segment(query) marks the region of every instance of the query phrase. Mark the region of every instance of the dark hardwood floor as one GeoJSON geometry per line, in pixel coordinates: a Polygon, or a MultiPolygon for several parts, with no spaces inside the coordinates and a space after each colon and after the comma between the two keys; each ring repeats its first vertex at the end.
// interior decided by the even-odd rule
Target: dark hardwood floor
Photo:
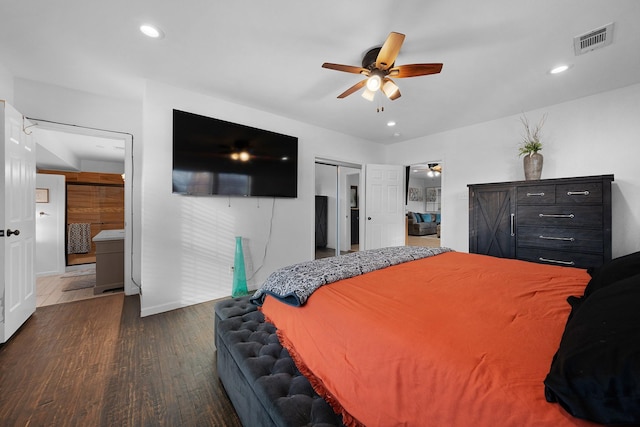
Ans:
{"type": "Polygon", "coordinates": [[[35,313],[9,342],[0,346],[0,425],[9,426],[241,426],[237,416],[218,378],[215,364],[214,327],[214,301],[140,319],[139,297],[119,295],[36,308],[35,313]]]}

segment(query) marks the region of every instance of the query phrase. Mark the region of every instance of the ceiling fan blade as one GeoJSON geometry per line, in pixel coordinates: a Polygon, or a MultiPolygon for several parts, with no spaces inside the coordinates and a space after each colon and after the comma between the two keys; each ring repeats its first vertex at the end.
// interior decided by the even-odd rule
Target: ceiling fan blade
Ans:
{"type": "Polygon", "coordinates": [[[382,85],[382,90],[388,98],[389,99],[393,101],[401,96],[401,94],[399,90],[399,88],[391,79],[387,78],[385,78],[382,85]]]}
{"type": "Polygon", "coordinates": [[[329,63],[323,63],[322,66],[324,68],[356,74],[360,74],[369,75],[369,70],[361,67],[345,65],[329,63]]]}
{"type": "Polygon", "coordinates": [[[411,77],[434,74],[440,73],[442,69],[443,65],[442,63],[432,63],[430,64],[413,64],[403,65],[396,67],[392,68],[389,72],[389,76],[400,78],[404,78],[411,77]]]}
{"type": "Polygon", "coordinates": [[[365,86],[367,80],[366,79],[357,83],[345,91],[337,97],[341,99],[346,97],[348,96],[365,86]]]}
{"type": "Polygon", "coordinates": [[[386,70],[393,65],[399,52],[405,37],[405,35],[400,33],[391,32],[382,46],[376,60],[375,67],[381,70],[386,70]]]}

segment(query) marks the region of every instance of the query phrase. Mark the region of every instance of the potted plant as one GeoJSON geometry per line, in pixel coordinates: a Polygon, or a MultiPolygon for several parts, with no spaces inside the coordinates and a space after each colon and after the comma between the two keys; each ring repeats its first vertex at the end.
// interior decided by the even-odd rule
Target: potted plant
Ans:
{"type": "Polygon", "coordinates": [[[535,180],[540,179],[543,163],[543,156],[538,152],[542,150],[542,144],[540,140],[542,127],[546,118],[546,114],[542,116],[538,124],[532,126],[524,113],[520,119],[524,127],[524,133],[521,146],[519,148],[519,155],[524,157],[523,161],[525,177],[526,180],[535,180]]]}

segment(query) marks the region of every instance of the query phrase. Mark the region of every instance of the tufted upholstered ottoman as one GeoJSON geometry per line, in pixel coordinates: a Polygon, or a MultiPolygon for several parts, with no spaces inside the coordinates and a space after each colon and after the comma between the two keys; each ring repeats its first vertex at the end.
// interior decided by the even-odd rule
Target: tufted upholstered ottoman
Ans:
{"type": "Polygon", "coordinates": [[[318,427],[343,426],[341,419],[321,397],[315,393],[307,379],[299,372],[289,354],[280,344],[273,325],[265,321],[264,317],[257,307],[249,302],[250,296],[220,301],[215,307],[215,341],[217,357],[217,368],[220,379],[243,425],[248,427],[259,426],[313,426],[318,427]]]}

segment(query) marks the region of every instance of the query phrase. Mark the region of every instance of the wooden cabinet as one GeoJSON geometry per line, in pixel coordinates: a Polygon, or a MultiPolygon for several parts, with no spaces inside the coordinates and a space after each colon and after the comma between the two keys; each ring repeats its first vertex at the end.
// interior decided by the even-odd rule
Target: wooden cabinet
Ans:
{"type": "Polygon", "coordinates": [[[102,231],[96,235],[93,239],[96,249],[96,284],[94,288],[94,294],[98,295],[108,290],[119,289],[124,287],[124,229],[119,230],[108,230],[102,231]]]}
{"type": "Polygon", "coordinates": [[[470,252],[506,258],[515,258],[516,254],[515,227],[515,188],[511,185],[486,185],[470,186],[470,210],[469,214],[470,222],[470,233],[469,248],[470,252]]]}
{"type": "Polygon", "coordinates": [[[571,266],[583,268],[596,267],[611,259],[611,184],[614,175],[586,177],[469,185],[469,252],[508,258],[514,258],[541,263],[571,266]]]}

